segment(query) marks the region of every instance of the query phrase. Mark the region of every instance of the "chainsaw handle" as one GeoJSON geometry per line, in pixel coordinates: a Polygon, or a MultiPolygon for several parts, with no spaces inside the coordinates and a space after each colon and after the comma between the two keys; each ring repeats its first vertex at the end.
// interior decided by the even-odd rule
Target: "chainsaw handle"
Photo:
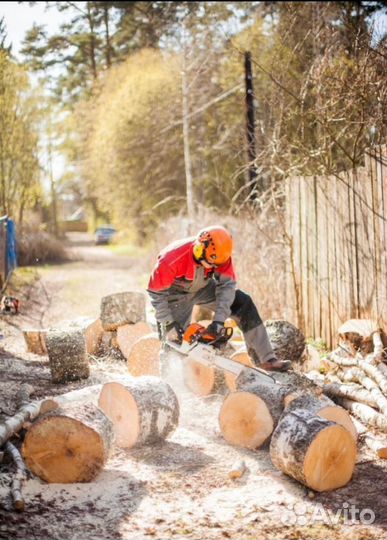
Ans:
{"type": "Polygon", "coordinates": [[[199,341],[200,341],[209,345],[221,344],[226,342],[232,337],[233,333],[233,328],[231,327],[223,327],[217,336],[213,340],[209,340],[201,339],[200,334],[199,337],[199,341]]]}

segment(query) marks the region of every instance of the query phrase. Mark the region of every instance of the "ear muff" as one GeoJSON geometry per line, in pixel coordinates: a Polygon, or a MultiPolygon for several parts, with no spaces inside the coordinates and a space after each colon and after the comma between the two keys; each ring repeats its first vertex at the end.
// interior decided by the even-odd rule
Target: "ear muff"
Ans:
{"type": "Polygon", "coordinates": [[[202,259],[204,255],[204,245],[200,242],[196,242],[193,247],[193,253],[194,257],[198,260],[202,259]]]}

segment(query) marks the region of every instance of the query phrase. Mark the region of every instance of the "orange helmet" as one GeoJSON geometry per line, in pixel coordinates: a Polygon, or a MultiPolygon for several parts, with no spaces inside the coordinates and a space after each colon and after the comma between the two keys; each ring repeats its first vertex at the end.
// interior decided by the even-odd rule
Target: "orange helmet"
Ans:
{"type": "Polygon", "coordinates": [[[193,254],[197,260],[205,260],[207,263],[215,265],[221,265],[227,262],[231,257],[233,245],[232,235],[222,226],[212,226],[201,230],[198,234],[195,241],[193,249],[193,254]]]}

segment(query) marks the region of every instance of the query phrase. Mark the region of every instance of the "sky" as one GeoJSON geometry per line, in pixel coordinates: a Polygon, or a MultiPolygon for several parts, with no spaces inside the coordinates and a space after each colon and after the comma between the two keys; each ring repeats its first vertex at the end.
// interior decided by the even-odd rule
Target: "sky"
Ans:
{"type": "Polygon", "coordinates": [[[27,2],[20,4],[17,2],[6,2],[0,2],[0,18],[4,16],[8,37],[8,45],[11,41],[13,45],[12,51],[16,56],[21,47],[21,43],[27,30],[31,28],[34,22],[38,24],[46,24],[50,34],[55,31],[59,26],[63,15],[58,14],[57,10],[53,9],[46,11],[46,2],[37,2],[35,6],[30,7],[27,2]]]}

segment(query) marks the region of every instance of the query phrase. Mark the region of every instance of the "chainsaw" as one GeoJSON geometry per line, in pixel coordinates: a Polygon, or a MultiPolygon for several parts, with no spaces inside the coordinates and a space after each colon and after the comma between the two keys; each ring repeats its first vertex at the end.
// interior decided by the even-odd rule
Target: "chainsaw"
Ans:
{"type": "Polygon", "coordinates": [[[167,340],[165,343],[169,348],[175,351],[187,359],[195,361],[207,367],[216,367],[233,374],[237,376],[244,370],[249,370],[253,371],[256,377],[265,383],[276,384],[276,380],[265,371],[257,367],[253,367],[247,366],[236,361],[225,357],[218,353],[220,350],[233,335],[233,329],[230,327],[224,327],[220,333],[216,336],[209,335],[206,328],[198,323],[193,323],[188,326],[183,336],[181,344],[167,340]]]}

